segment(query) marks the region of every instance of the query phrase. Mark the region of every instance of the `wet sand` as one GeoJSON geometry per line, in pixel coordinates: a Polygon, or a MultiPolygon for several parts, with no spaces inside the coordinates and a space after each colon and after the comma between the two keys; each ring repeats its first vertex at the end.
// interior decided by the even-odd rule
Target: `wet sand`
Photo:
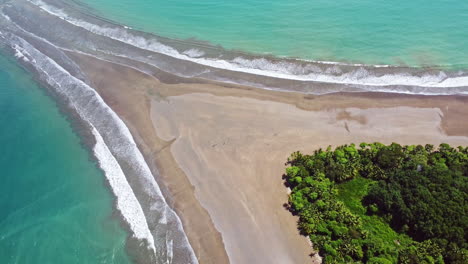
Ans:
{"type": "Polygon", "coordinates": [[[149,165],[160,170],[160,178],[156,179],[164,191],[170,205],[174,208],[181,218],[190,242],[201,263],[310,263],[318,260],[310,257],[312,250],[306,238],[299,235],[296,224],[297,219],[282,206],[287,202],[287,190],[284,186],[281,177],[284,172],[286,159],[294,151],[311,152],[320,147],[335,146],[343,144],[379,141],[383,143],[397,142],[403,144],[438,144],[444,142],[454,145],[468,145],[468,98],[452,96],[415,96],[391,94],[337,94],[318,96],[270,91],[246,87],[193,80],[165,79],[163,83],[155,76],[150,76],[125,67],[74,54],[73,57],[109,106],[123,119],[136,139],[149,165]]]}

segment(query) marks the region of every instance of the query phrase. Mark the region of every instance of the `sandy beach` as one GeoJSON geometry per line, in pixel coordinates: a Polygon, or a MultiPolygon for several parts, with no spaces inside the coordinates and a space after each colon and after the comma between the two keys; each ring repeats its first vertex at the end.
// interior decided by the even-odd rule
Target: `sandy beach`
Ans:
{"type": "Polygon", "coordinates": [[[160,176],[157,180],[170,204],[181,218],[187,235],[200,263],[310,263],[319,262],[318,257],[311,257],[313,250],[307,239],[298,233],[295,217],[283,207],[289,197],[282,180],[287,158],[294,151],[312,152],[317,149],[351,143],[372,142],[411,144],[433,144],[448,143],[455,146],[468,144],[468,98],[453,96],[424,96],[375,93],[371,94],[335,94],[315,96],[289,92],[278,92],[234,85],[223,84],[194,79],[182,80],[168,76],[164,79],[142,73],[133,69],[88,57],[70,53],[104,100],[124,121],[132,133],[150,166],[159,170],[160,176]]]}

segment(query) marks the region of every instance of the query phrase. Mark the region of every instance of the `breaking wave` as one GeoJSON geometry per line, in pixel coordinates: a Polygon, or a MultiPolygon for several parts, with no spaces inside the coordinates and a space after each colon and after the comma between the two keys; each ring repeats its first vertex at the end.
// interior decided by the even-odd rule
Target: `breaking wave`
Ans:
{"type": "Polygon", "coordinates": [[[71,5],[63,5],[62,0],[17,0],[4,3],[0,2],[0,48],[7,48],[23,64],[37,74],[39,79],[62,97],[90,127],[95,139],[94,153],[116,197],[116,206],[136,239],[143,240],[154,263],[198,263],[184,232],[179,218],[167,204],[151,172],[128,129],[123,122],[105,103],[96,91],[88,85],[86,78],[79,68],[63,51],[73,51],[128,66],[150,74],[155,69],[181,77],[194,77],[230,83],[252,85],[260,88],[318,94],[337,92],[384,92],[433,95],[468,94],[468,71],[446,71],[438,69],[426,69],[380,65],[348,64],[344,63],[268,57],[226,50],[205,44],[169,39],[134,30],[130,27],[118,25],[78,10],[73,10],[71,5]]]}
{"type": "MultiPolygon", "coordinates": [[[[116,197],[116,206],[129,226],[133,236],[146,244],[148,249],[149,259],[154,263],[171,263],[175,261],[182,263],[197,263],[197,260],[183,230],[180,220],[173,210],[168,206],[151,172],[128,129],[123,122],[105,103],[96,91],[81,80],[74,77],[57,62],[38,50],[24,39],[9,32],[0,32],[0,46],[9,47],[14,55],[27,67],[37,74],[38,78],[66,101],[82,120],[89,124],[96,141],[93,151],[116,197]],[[121,164],[125,164],[127,168],[123,169],[121,164]],[[128,177],[133,180],[129,185],[128,177]]],[[[57,48],[54,52],[62,53],[57,48]]]]}
{"type": "Polygon", "coordinates": [[[450,73],[440,70],[431,70],[426,72],[410,68],[405,68],[386,65],[378,65],[348,64],[332,62],[314,62],[298,60],[240,56],[228,59],[222,56],[212,57],[204,56],[205,52],[200,49],[193,48],[182,51],[162,43],[154,36],[141,36],[136,32],[125,26],[111,25],[99,25],[70,16],[63,10],[48,4],[41,0],[27,0],[36,5],[46,12],[76,26],[96,34],[122,42],[141,49],[163,54],[175,58],[214,68],[256,75],[289,80],[335,84],[370,86],[368,90],[385,91],[385,89],[376,89],[371,87],[398,86],[411,86],[431,88],[453,88],[468,87],[468,74],[464,72],[450,73]],[[386,71],[381,69],[391,69],[386,71]]]}

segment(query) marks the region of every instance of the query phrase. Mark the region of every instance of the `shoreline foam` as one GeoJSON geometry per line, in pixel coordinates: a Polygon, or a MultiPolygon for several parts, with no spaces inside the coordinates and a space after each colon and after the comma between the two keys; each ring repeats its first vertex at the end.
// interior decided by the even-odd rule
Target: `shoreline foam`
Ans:
{"type": "Polygon", "coordinates": [[[138,134],[138,141],[148,161],[154,160],[161,170],[161,181],[169,191],[171,203],[182,219],[189,238],[201,263],[212,263],[204,250],[209,250],[210,255],[225,250],[232,263],[256,262],[266,260],[268,255],[279,257],[276,253],[301,249],[301,252],[280,254],[286,263],[288,257],[295,256],[297,264],[309,259],[310,245],[297,232],[295,219],[281,205],[287,201],[287,192],[280,179],[284,169],[283,165],[290,152],[307,147],[307,152],[328,143],[337,144],[353,142],[357,140],[375,140],[420,143],[449,141],[458,144],[468,144],[468,129],[459,126],[461,120],[465,120],[468,112],[465,96],[422,96],[378,94],[341,94],[318,96],[270,91],[255,88],[193,82],[189,83],[165,82],[131,68],[102,61],[80,54],[69,54],[87,72],[90,79],[97,83],[95,87],[105,100],[110,102],[134,134],[138,134]],[[200,218],[193,210],[194,204],[201,204],[200,215],[207,211],[213,224],[221,234],[222,238],[215,248],[206,237],[217,238],[207,226],[199,225],[200,218]],[[262,238],[276,232],[279,238],[273,239],[262,238]],[[256,219],[258,226],[240,223],[252,221],[256,219]],[[232,152],[217,152],[229,146],[232,152]],[[266,156],[275,158],[264,165],[266,156]],[[249,171],[241,170],[249,165],[253,166],[249,171]],[[236,160],[243,153],[247,155],[244,159],[236,160]],[[270,250],[265,253],[262,248],[262,244],[270,250]],[[234,162],[234,166],[226,166],[227,162],[234,162]],[[249,240],[241,238],[251,233],[249,240]],[[268,200],[277,201],[266,206],[268,200]],[[232,230],[231,225],[241,225],[232,230]],[[298,136],[302,140],[290,140],[298,136]],[[242,203],[238,199],[249,201],[242,203]]]}
{"type": "MultiPolygon", "coordinates": [[[[15,54],[21,53],[23,62],[37,73],[40,80],[52,88],[54,92],[64,98],[83,120],[91,125],[96,141],[94,149],[96,157],[108,180],[117,199],[117,207],[128,225],[133,236],[140,240],[146,241],[151,253],[146,260],[152,262],[159,258],[166,256],[166,262],[171,263],[174,259],[191,263],[198,263],[183,230],[182,225],[178,217],[167,204],[155,180],[153,175],[136,145],[131,134],[119,117],[108,107],[96,91],[80,80],[71,75],[57,63],[37,50],[24,40],[17,37],[13,37],[9,40],[17,44],[14,45],[15,54]],[[156,217],[156,213],[159,217],[159,230],[155,230],[159,241],[163,234],[166,239],[163,244],[155,245],[156,241],[148,226],[148,216],[156,217]],[[146,216],[141,208],[143,196],[147,209],[146,216]],[[123,162],[126,167],[125,175],[120,166],[115,165],[123,162]],[[129,177],[128,173],[134,176],[129,179],[133,182],[133,187],[127,186],[129,177]],[[173,252],[175,239],[177,243],[177,257],[173,252]],[[139,189],[138,193],[134,193],[134,188],[139,189]],[[163,226],[171,226],[172,230],[168,229],[163,226]],[[127,177],[126,181],[120,177],[127,177]],[[140,196],[140,202],[136,197],[140,196]],[[106,144],[105,148],[101,143],[106,144]]],[[[154,231],[155,223],[152,228],[154,231]]]]}
{"type": "Polygon", "coordinates": [[[154,243],[154,239],[149,229],[146,221],[142,221],[145,217],[143,211],[130,186],[127,181],[123,172],[120,166],[111,153],[98,131],[92,126],[92,132],[96,140],[94,148],[93,147],[94,154],[98,161],[100,166],[103,171],[108,182],[116,198],[116,206],[122,215],[125,222],[129,225],[134,237],[141,240],[146,240],[150,249],[156,254],[156,249],[154,243]]]}
{"type": "MultiPolygon", "coordinates": [[[[437,105],[441,112],[429,112],[432,117],[437,118],[436,114],[441,115],[435,124],[441,124],[441,133],[466,136],[466,130],[458,120],[463,120],[467,112],[464,106],[456,102],[460,97],[448,97],[444,100],[429,96],[419,100],[417,96],[383,95],[389,99],[378,98],[383,94],[364,95],[348,95],[312,96],[301,90],[302,93],[296,93],[294,89],[286,89],[288,93],[267,90],[269,84],[274,83],[279,87],[290,85],[293,87],[302,83],[293,83],[289,80],[281,80],[272,78],[267,81],[265,76],[241,75],[227,71],[219,72],[212,76],[208,75],[213,71],[220,69],[204,68],[197,68],[185,61],[168,60],[156,65],[157,59],[151,59],[153,53],[131,46],[116,47],[117,51],[125,55],[125,48],[129,49],[128,61],[123,61],[134,67],[133,71],[124,65],[114,65],[121,61],[111,50],[106,53],[99,49],[106,45],[115,44],[122,45],[121,41],[106,39],[102,36],[81,46],[77,46],[75,56],[81,58],[70,58],[66,53],[74,52],[74,43],[68,43],[59,34],[49,42],[49,35],[33,26],[22,28],[28,24],[11,24],[16,19],[22,23],[21,18],[13,18],[7,24],[13,26],[4,30],[5,34],[0,32],[0,40],[5,46],[9,46],[21,61],[39,74],[43,82],[47,83],[72,102],[79,99],[81,108],[75,106],[77,112],[85,116],[85,120],[90,122],[102,136],[103,140],[119,165],[142,208],[146,222],[154,243],[164,248],[160,252],[167,262],[181,262],[179,258],[196,263],[197,259],[192,251],[197,252],[197,257],[202,259],[204,263],[228,263],[227,255],[232,259],[247,259],[242,250],[238,251],[232,249],[238,245],[255,253],[263,252],[254,250],[260,243],[238,240],[241,235],[229,230],[230,221],[236,221],[236,214],[229,220],[219,221],[220,214],[234,214],[224,209],[237,197],[228,189],[225,194],[232,195],[233,199],[225,201],[221,209],[208,203],[206,198],[200,198],[201,194],[209,194],[212,189],[202,189],[211,184],[204,182],[203,173],[194,176],[192,169],[197,168],[210,174],[209,168],[221,165],[211,158],[211,162],[201,162],[195,159],[211,153],[201,143],[182,134],[168,142],[159,142],[153,128],[163,123],[157,122],[156,126],[148,117],[151,111],[148,105],[155,104],[153,100],[166,100],[176,103],[186,100],[186,105],[178,106],[179,110],[188,111],[187,115],[191,113],[189,105],[214,107],[216,102],[227,102],[234,100],[234,105],[249,107],[256,114],[263,105],[264,114],[269,110],[283,108],[276,103],[291,105],[312,112],[320,112],[318,125],[325,124],[334,118],[323,111],[343,108],[351,116],[342,122],[354,122],[353,116],[361,113],[353,108],[361,109],[372,108],[385,109],[391,106],[404,106],[406,101],[412,107],[428,108],[437,105]],[[172,62],[179,65],[177,69],[194,67],[190,72],[198,72],[194,75],[186,74],[172,75],[178,72],[166,72],[165,79],[157,78],[163,74],[153,68],[148,73],[155,72],[153,77],[146,76],[139,64],[145,64],[144,69],[148,69],[158,66],[173,66],[172,62]],[[163,170],[160,181],[167,185],[168,192],[172,197],[164,198],[154,178],[159,178],[159,169],[163,170]],[[75,74],[80,74],[80,69],[73,69],[73,75],[68,67],[76,62],[91,80],[85,82],[75,74]],[[116,72],[124,73],[122,80],[128,87],[120,87],[121,91],[112,91],[123,84],[111,83],[117,78],[116,72]],[[197,102],[197,98],[191,95],[197,93],[216,95],[208,100],[197,102]],[[122,91],[131,93],[138,92],[141,100],[131,101],[122,91]],[[237,83],[257,84],[262,90],[237,84],[229,84],[233,80],[241,80],[237,83]],[[183,227],[180,220],[166,203],[166,199],[182,215],[183,227]],[[191,149],[195,153],[182,158],[181,149],[191,149]],[[96,45],[98,52],[89,49],[103,39],[107,41],[102,46],[96,45]],[[151,172],[148,166],[152,160],[158,165],[151,172]],[[171,234],[162,232],[156,227],[167,227],[171,234]],[[145,83],[134,76],[152,79],[145,83]],[[242,97],[258,99],[253,101],[241,100],[242,97]],[[173,253],[177,252],[187,252],[183,257],[173,253]],[[138,52],[142,53],[137,58],[129,58],[138,52]],[[190,245],[184,232],[185,227],[190,240],[190,245]],[[180,78],[180,75],[194,77],[198,78],[180,78]],[[95,73],[89,71],[94,67],[98,67],[95,73]],[[17,33],[15,26],[24,31],[17,33]],[[96,65],[88,65],[89,61],[94,61],[96,65]],[[447,101],[447,109],[441,109],[447,101]],[[99,59],[110,59],[107,63],[99,59]],[[83,85],[87,86],[85,91],[81,90],[83,85]],[[236,98],[226,99],[230,95],[236,98]],[[179,150],[173,150],[178,144],[179,150]],[[177,236],[171,232],[180,232],[177,236]],[[100,73],[104,76],[95,76],[100,73]],[[192,249],[191,244],[197,247],[192,249]],[[141,155],[144,150],[145,157],[141,155]],[[186,145],[180,146],[185,141],[186,145]],[[371,100],[373,95],[375,102],[371,100]],[[192,143],[187,145],[187,141],[192,143]],[[145,162],[145,158],[150,162],[145,162]]],[[[271,210],[263,215],[270,217],[282,215],[274,221],[276,226],[267,228],[270,232],[281,230],[278,241],[272,248],[279,248],[278,252],[292,252],[296,249],[287,248],[294,244],[300,252],[287,253],[300,259],[305,259],[309,248],[304,247],[295,227],[293,217],[284,215],[283,209],[266,205],[267,209],[258,208],[258,212],[271,210]],[[288,246],[279,245],[285,241],[292,243],[288,246]],[[282,222],[279,226],[276,221],[282,222]]],[[[196,128],[198,124],[187,126],[191,121],[178,117],[165,122],[178,129],[196,128]]],[[[284,161],[284,153],[277,154],[275,162],[270,164],[276,170],[271,175],[281,173],[279,167],[284,161]]],[[[414,88],[400,87],[390,90],[385,85],[381,89],[400,93],[415,93],[414,88]]],[[[300,113],[288,106],[276,114],[284,119],[289,114],[300,113]]],[[[283,199],[281,186],[274,186],[275,193],[263,194],[267,197],[274,197],[283,199]]],[[[243,206],[251,211],[246,216],[244,210],[238,209],[239,214],[248,217],[257,215],[257,211],[249,209],[249,203],[244,202],[243,206]]],[[[416,123],[420,120],[416,114],[406,119],[416,123]]],[[[78,33],[83,33],[85,37],[94,34],[81,28],[78,33]]],[[[338,91],[354,91],[346,86],[338,86],[338,91]]],[[[225,108],[213,112],[221,114],[224,110],[232,114],[236,112],[225,108]]],[[[218,130],[221,135],[230,128],[229,123],[223,128],[218,130]]],[[[251,183],[241,185],[240,191],[247,191],[251,183]]],[[[26,10],[41,15],[40,19],[45,19],[43,12],[26,10]]],[[[311,83],[312,87],[320,89],[321,83],[311,83]]],[[[201,117],[212,114],[209,110],[206,114],[198,112],[201,117]]],[[[460,93],[456,90],[447,89],[441,91],[460,93]]],[[[265,239],[266,243],[274,243],[275,239],[265,239]]],[[[279,150],[274,149],[262,156],[266,156],[279,150]]],[[[323,91],[330,92],[336,91],[324,87],[323,91]]],[[[63,18],[54,17],[51,21],[63,20],[63,18]]],[[[66,31],[70,25],[61,24],[66,31]]],[[[239,144],[245,144],[246,140],[241,138],[239,144]]],[[[242,136],[245,131],[239,130],[237,134],[242,136]]],[[[248,225],[237,229],[248,230],[248,225]]],[[[193,57],[200,53],[190,51],[193,57]]],[[[227,171],[231,173],[237,172],[235,168],[227,171]]],[[[49,29],[54,35],[56,27],[49,29]]],[[[140,235],[148,235],[147,231],[142,231],[140,235]]],[[[401,111],[402,116],[411,110],[401,111]]],[[[219,117],[214,117],[221,123],[223,119],[219,117]]],[[[254,123],[246,128],[256,127],[254,123]]],[[[346,125],[347,129],[356,127],[346,125]]],[[[247,193],[247,197],[256,198],[247,193]]],[[[313,143],[314,148],[320,143],[313,143]]],[[[19,10],[9,10],[15,13],[19,10]]],[[[167,69],[157,69],[163,72],[167,69]]],[[[334,127],[339,130],[344,127],[334,127]]],[[[287,150],[288,145],[281,150],[287,150]]],[[[259,142],[265,138],[258,138],[259,142]]],[[[21,12],[12,14],[21,15],[21,12]]],[[[311,67],[311,72],[316,68],[311,67]]],[[[365,71],[359,74],[365,75],[365,71]]],[[[159,58],[168,59],[163,56],[159,58]]],[[[156,246],[156,250],[161,250],[156,246]]]]}
{"type": "MultiPolygon", "coordinates": [[[[399,67],[388,67],[381,65],[371,66],[360,64],[349,64],[325,62],[312,62],[302,61],[294,63],[298,59],[282,60],[278,58],[273,60],[263,57],[248,58],[239,56],[229,59],[212,58],[200,56],[188,56],[187,52],[194,53],[193,48],[188,48],[180,51],[175,48],[162,43],[157,37],[149,34],[142,36],[137,35],[138,32],[122,26],[110,25],[99,25],[75,18],[69,15],[61,9],[48,4],[41,0],[27,0],[51,15],[57,17],[66,22],[95,34],[105,37],[145,50],[165,55],[170,57],[215,69],[293,81],[333,84],[364,86],[360,89],[385,92],[395,92],[412,93],[411,87],[416,88],[413,93],[424,94],[435,94],[442,93],[441,88],[452,94],[468,94],[468,76],[466,72],[461,75],[439,70],[434,70],[426,72],[420,72],[423,69],[399,67]],[[391,68],[391,71],[381,71],[382,68],[391,68]],[[439,88],[435,92],[430,90],[439,88]],[[410,74],[411,71],[418,74],[410,74]],[[449,92],[449,89],[457,89],[449,92]]],[[[197,49],[196,54],[203,54],[203,50],[197,49]]],[[[208,78],[203,73],[199,77],[208,78]]]]}

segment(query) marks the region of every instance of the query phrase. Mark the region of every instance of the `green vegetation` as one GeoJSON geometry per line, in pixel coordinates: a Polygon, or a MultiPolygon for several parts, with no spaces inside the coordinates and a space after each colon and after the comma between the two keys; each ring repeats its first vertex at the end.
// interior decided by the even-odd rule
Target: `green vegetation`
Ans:
{"type": "Polygon", "coordinates": [[[323,257],[325,263],[454,263],[468,264],[468,148],[454,148],[442,143],[437,151],[432,145],[420,146],[402,146],[395,143],[387,146],[379,143],[370,144],[362,143],[359,149],[353,144],[341,146],[334,149],[318,150],[312,155],[304,155],[298,152],[293,153],[288,161],[291,166],[286,169],[285,182],[292,190],[289,200],[289,209],[299,216],[299,229],[305,235],[309,236],[314,245],[323,257]]]}

